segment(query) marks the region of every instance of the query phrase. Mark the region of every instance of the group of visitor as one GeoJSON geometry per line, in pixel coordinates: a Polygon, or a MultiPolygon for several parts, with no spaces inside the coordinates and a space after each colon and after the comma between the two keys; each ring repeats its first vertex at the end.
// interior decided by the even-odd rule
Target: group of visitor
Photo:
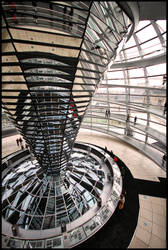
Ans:
{"type": "MultiPolygon", "coordinates": [[[[130,118],[130,114],[127,114],[126,122],[129,122],[130,118]]],[[[134,125],[135,125],[137,120],[137,116],[135,116],[134,119],[134,125]]]]}
{"type": "Polygon", "coordinates": [[[20,136],[20,138],[17,138],[16,141],[18,148],[20,146],[23,151],[26,147],[27,150],[28,148],[28,143],[27,145],[26,143],[24,148],[23,142],[23,140],[20,136]]]}
{"type": "Polygon", "coordinates": [[[107,109],[105,113],[105,118],[109,118],[110,116],[110,109],[107,109]]]}

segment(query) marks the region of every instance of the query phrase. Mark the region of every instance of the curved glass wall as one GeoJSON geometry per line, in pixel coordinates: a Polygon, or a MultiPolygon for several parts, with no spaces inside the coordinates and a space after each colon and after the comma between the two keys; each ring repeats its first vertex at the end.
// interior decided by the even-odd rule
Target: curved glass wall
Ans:
{"type": "Polygon", "coordinates": [[[104,77],[99,88],[94,96],[86,113],[82,126],[86,128],[94,129],[105,133],[109,133],[122,139],[127,135],[138,142],[148,145],[158,150],[161,156],[166,150],[166,113],[165,109],[166,97],[166,20],[148,21],[140,21],[136,31],[126,44],[124,44],[122,49],[117,55],[114,62],[104,74],[104,77]],[[107,110],[111,111],[109,115],[107,114],[107,110]],[[136,121],[133,120],[137,117],[136,121]]]}

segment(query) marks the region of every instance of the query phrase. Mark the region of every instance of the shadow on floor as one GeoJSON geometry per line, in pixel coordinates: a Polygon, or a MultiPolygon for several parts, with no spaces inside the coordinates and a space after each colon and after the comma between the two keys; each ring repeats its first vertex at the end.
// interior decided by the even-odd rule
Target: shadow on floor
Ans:
{"type": "Polygon", "coordinates": [[[152,196],[163,198],[166,198],[167,196],[167,192],[166,185],[167,183],[166,178],[158,177],[160,181],[160,182],[146,180],[140,179],[134,179],[136,182],[138,189],[138,193],[141,194],[152,196]]]}

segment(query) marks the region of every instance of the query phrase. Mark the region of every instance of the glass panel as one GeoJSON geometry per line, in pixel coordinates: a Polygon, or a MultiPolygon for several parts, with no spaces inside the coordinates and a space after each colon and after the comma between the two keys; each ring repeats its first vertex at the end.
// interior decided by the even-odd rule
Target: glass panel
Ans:
{"type": "Polygon", "coordinates": [[[139,30],[144,27],[148,25],[149,23],[150,25],[150,21],[146,20],[142,21],[140,21],[137,27],[137,32],[136,32],[137,34],[139,30]]]}
{"type": "Polygon", "coordinates": [[[143,53],[143,55],[153,56],[159,54],[163,52],[162,46],[159,39],[158,38],[154,38],[156,39],[153,39],[150,41],[140,45],[141,49],[143,53]]]}
{"type": "Polygon", "coordinates": [[[167,20],[157,20],[156,22],[163,33],[164,32],[167,30],[166,21],[167,20]]]}
{"type": "Polygon", "coordinates": [[[157,75],[162,74],[160,75],[166,74],[166,63],[161,64],[147,67],[147,71],[149,75],[157,75]]]}
{"type": "Polygon", "coordinates": [[[143,77],[144,75],[144,70],[141,68],[137,68],[139,69],[133,69],[129,70],[129,76],[130,78],[135,77],[139,76],[137,77],[143,77]]]}
{"type": "Polygon", "coordinates": [[[141,42],[143,42],[148,40],[156,36],[157,36],[157,35],[152,25],[151,25],[147,27],[136,33],[136,34],[141,42]]]}

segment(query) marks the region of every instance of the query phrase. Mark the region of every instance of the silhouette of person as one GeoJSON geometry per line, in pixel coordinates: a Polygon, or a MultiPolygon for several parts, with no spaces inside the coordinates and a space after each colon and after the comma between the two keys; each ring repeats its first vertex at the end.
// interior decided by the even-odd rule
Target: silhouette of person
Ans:
{"type": "Polygon", "coordinates": [[[126,121],[128,122],[130,117],[130,115],[128,113],[126,121]]]}
{"type": "Polygon", "coordinates": [[[137,118],[135,115],[134,120],[134,126],[136,124],[137,118]]]}
{"type": "Polygon", "coordinates": [[[16,139],[17,145],[18,147],[19,145],[19,139],[18,138],[16,139]]]}

